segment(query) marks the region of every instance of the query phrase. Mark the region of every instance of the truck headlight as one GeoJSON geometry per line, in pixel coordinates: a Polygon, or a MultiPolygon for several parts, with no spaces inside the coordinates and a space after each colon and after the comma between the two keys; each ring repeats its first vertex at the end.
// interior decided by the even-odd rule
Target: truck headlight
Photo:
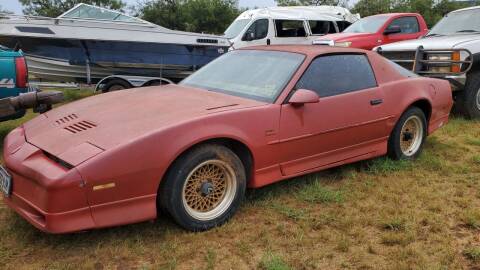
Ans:
{"type": "Polygon", "coordinates": [[[336,42],[335,41],[334,46],[343,47],[350,47],[352,43],[353,42],[346,41],[344,42],[336,42]]]}
{"type": "Polygon", "coordinates": [[[432,55],[428,55],[428,60],[450,60],[452,59],[452,55],[450,54],[430,54],[432,55]]]}
{"type": "Polygon", "coordinates": [[[455,51],[451,53],[436,53],[427,55],[427,60],[434,61],[438,61],[438,63],[434,62],[430,62],[428,65],[428,71],[439,73],[459,73],[461,70],[461,63],[454,63],[450,61],[460,61],[460,51],[455,51]],[[443,64],[442,61],[446,61],[443,64]]]}

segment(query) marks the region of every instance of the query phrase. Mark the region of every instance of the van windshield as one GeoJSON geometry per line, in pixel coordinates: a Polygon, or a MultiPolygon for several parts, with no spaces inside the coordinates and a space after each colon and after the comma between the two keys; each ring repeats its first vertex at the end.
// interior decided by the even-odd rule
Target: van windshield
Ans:
{"type": "Polygon", "coordinates": [[[224,34],[226,38],[228,38],[230,39],[235,37],[238,36],[245,27],[251,20],[249,19],[239,19],[241,20],[236,20],[226,29],[224,34]]]}

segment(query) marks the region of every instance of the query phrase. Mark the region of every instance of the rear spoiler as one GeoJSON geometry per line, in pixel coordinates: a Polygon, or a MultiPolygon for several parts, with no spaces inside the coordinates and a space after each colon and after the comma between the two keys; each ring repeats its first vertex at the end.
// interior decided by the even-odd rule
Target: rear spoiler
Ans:
{"type": "MultiPolygon", "coordinates": [[[[472,68],[473,64],[473,55],[469,50],[465,49],[431,49],[427,50],[422,47],[424,46],[419,46],[415,52],[415,56],[413,60],[407,59],[391,60],[397,63],[413,63],[413,67],[411,71],[417,74],[425,76],[439,77],[446,76],[456,76],[464,74],[468,72],[472,68]],[[459,55],[453,59],[447,60],[428,60],[427,55],[444,54],[459,55]],[[450,72],[443,72],[431,71],[429,67],[436,67],[434,66],[440,67],[451,66],[450,72]],[[459,59],[462,53],[468,55],[463,60],[459,59]]],[[[382,54],[381,46],[377,50],[378,54],[382,54]]]]}

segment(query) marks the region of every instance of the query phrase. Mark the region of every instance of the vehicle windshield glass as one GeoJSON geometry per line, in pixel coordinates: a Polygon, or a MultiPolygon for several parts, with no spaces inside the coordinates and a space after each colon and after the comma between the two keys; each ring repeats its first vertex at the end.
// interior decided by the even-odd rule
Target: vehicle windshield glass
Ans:
{"type": "Polygon", "coordinates": [[[376,33],[384,23],[388,20],[388,16],[372,16],[370,17],[366,17],[359,20],[354,23],[347,28],[342,32],[346,33],[376,33]]]}
{"type": "Polygon", "coordinates": [[[480,9],[470,9],[472,10],[467,10],[449,13],[436,24],[427,35],[446,35],[471,33],[480,32],[480,9]]]}
{"type": "Polygon", "coordinates": [[[89,19],[104,20],[112,21],[125,22],[140,23],[145,24],[146,22],[136,18],[122,14],[122,13],[110,10],[88,5],[84,4],[80,4],[75,8],[59,16],[59,18],[89,19]]]}
{"type": "Polygon", "coordinates": [[[245,27],[251,20],[249,19],[241,19],[239,20],[235,20],[225,31],[225,37],[230,38],[234,38],[240,34],[241,32],[245,27]]]}
{"type": "Polygon", "coordinates": [[[248,50],[239,50],[230,52],[223,56],[216,59],[182,81],[180,84],[241,97],[267,102],[273,103],[284,88],[303,61],[305,56],[297,53],[274,51],[248,50]]]}

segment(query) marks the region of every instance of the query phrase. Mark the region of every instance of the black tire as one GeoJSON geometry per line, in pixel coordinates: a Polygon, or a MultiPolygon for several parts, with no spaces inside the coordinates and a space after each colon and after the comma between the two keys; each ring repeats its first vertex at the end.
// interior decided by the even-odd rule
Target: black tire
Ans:
{"type": "MultiPolygon", "coordinates": [[[[204,231],[223,224],[231,218],[238,208],[244,197],[246,186],[246,178],[245,169],[241,161],[235,153],[225,146],[213,144],[206,144],[197,147],[188,152],[177,159],[168,171],[166,176],[163,180],[158,193],[158,199],[159,207],[167,211],[178,224],[187,230],[194,231],[204,231]],[[194,208],[196,202],[203,199],[194,199],[202,197],[208,200],[216,200],[214,199],[208,199],[221,189],[216,190],[217,184],[212,180],[191,180],[202,178],[201,172],[197,178],[189,177],[195,171],[200,172],[202,167],[210,165],[222,167],[228,165],[223,172],[226,175],[224,179],[231,176],[231,185],[225,185],[224,194],[220,196],[219,202],[216,203],[212,210],[201,212],[194,208]],[[210,215],[207,213],[217,213],[207,217],[198,217],[198,215],[210,215]],[[190,183],[204,182],[198,185],[190,183]],[[186,194],[190,194],[184,196],[184,189],[186,194]],[[189,197],[193,202],[188,201],[189,197]]],[[[229,182],[225,179],[225,183],[229,182]]]]}
{"type": "Polygon", "coordinates": [[[480,71],[475,71],[468,74],[466,83],[464,89],[459,92],[456,97],[456,102],[455,106],[456,110],[462,113],[466,118],[473,119],[480,119],[480,71]]]}
{"type": "Polygon", "coordinates": [[[114,79],[114,80],[109,81],[103,88],[102,92],[104,93],[109,92],[122,90],[132,88],[132,86],[127,82],[123,80],[118,79],[114,79]]]}
{"type": "Polygon", "coordinates": [[[402,115],[396,124],[389,138],[388,143],[388,156],[394,160],[407,159],[413,159],[419,156],[422,150],[425,139],[427,135],[427,124],[425,114],[420,108],[416,107],[409,107],[402,115]],[[407,128],[404,133],[402,130],[407,121],[411,121],[418,122],[421,127],[421,134],[417,136],[413,135],[408,135],[411,131],[409,132],[407,128]],[[414,137],[410,140],[417,142],[413,144],[416,146],[412,146],[412,151],[402,150],[401,141],[408,143],[408,139],[412,136],[414,137]],[[416,137],[421,141],[417,141],[416,137]],[[408,154],[404,153],[407,152],[408,154]]]}

